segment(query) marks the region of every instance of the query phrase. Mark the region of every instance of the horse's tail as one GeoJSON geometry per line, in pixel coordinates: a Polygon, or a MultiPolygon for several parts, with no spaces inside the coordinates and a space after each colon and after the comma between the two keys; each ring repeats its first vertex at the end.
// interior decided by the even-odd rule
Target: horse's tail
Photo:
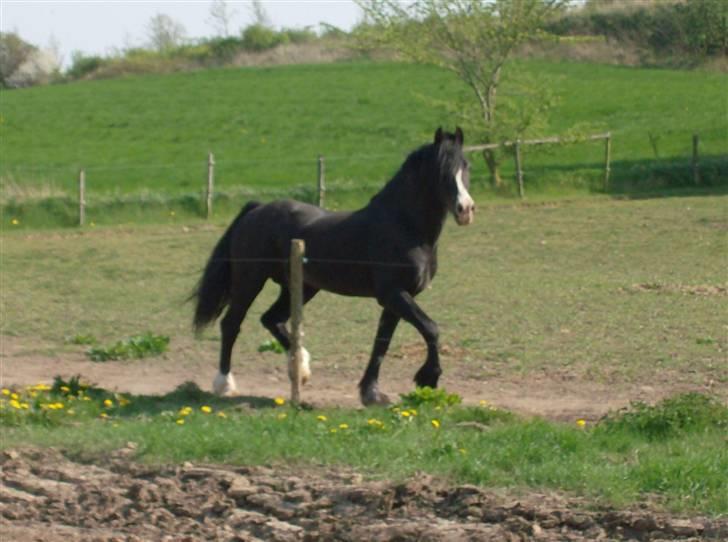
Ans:
{"type": "Polygon", "coordinates": [[[196,306],[193,321],[193,326],[196,332],[200,331],[207,325],[217,319],[230,300],[231,271],[230,258],[230,244],[234,230],[246,213],[259,206],[261,204],[253,201],[246,204],[218,242],[213,251],[208,261],[201,279],[189,299],[196,299],[196,306]]]}

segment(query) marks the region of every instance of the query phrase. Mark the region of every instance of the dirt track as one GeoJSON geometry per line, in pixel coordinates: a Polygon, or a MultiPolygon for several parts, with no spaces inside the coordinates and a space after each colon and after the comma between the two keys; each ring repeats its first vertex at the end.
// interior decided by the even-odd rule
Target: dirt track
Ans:
{"type": "Polygon", "coordinates": [[[497,494],[472,486],[448,486],[425,475],[403,483],[366,480],[356,473],[341,471],[297,471],[262,468],[232,468],[186,464],[176,467],[153,467],[136,464],[125,458],[134,451],[132,446],[118,451],[102,463],[92,465],[72,460],[53,450],[12,450],[1,453],[2,478],[0,488],[0,530],[8,540],[78,541],[206,540],[283,542],[325,540],[354,541],[467,541],[708,540],[728,540],[728,520],[678,519],[654,513],[648,509],[629,511],[587,508],[584,502],[539,494],[518,496],[497,494]]]}

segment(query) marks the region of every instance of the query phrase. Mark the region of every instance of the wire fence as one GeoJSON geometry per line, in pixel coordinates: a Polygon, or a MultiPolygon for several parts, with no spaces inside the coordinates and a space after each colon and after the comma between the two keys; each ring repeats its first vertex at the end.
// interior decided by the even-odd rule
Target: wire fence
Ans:
{"type": "MultiPolygon", "coordinates": [[[[187,160],[171,163],[136,163],[92,164],[81,166],[54,164],[16,164],[2,168],[3,201],[52,197],[64,197],[78,200],[78,225],[85,224],[86,206],[100,203],[111,198],[115,203],[141,201],[148,203],[156,197],[184,198],[188,206],[197,199],[201,215],[211,218],[216,199],[241,195],[267,197],[291,196],[325,207],[327,194],[365,193],[371,196],[399,166],[407,154],[395,151],[384,153],[319,156],[308,159],[289,156],[277,158],[226,158],[220,161],[211,151],[205,160],[187,160]],[[357,182],[347,178],[347,172],[357,171],[357,182]]],[[[540,168],[538,177],[545,178],[549,170],[566,169],[573,176],[589,170],[592,184],[598,183],[605,192],[609,187],[612,168],[612,134],[608,132],[572,138],[552,137],[468,146],[466,152],[472,154],[504,149],[513,159],[513,168],[506,162],[501,165],[505,176],[512,177],[519,196],[524,199],[527,185],[536,179],[535,168],[540,168]],[[552,166],[543,154],[531,164],[524,156],[526,147],[539,147],[603,141],[603,150],[600,158],[593,146],[581,155],[584,162],[577,171],[574,164],[565,164],[557,159],[552,166]],[[601,170],[600,179],[594,172],[601,170]]],[[[700,184],[699,135],[692,137],[692,158],[690,165],[693,183],[700,184]]],[[[485,183],[487,168],[479,168],[472,181],[485,183]]]]}

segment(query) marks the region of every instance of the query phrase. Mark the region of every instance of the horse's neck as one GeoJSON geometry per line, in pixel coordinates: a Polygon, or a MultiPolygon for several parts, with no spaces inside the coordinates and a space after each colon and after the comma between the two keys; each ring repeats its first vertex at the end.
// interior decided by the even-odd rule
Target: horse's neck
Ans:
{"type": "Polygon", "coordinates": [[[376,206],[406,222],[409,230],[415,232],[421,239],[423,243],[435,247],[443,228],[447,210],[444,204],[439,201],[426,191],[419,190],[413,181],[400,172],[397,176],[388,183],[372,200],[369,206],[376,206]]]}

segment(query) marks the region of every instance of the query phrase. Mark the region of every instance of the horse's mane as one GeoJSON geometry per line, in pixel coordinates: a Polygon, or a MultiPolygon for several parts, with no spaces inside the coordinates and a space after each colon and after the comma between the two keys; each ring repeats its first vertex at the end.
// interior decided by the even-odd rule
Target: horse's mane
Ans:
{"type": "Polygon", "coordinates": [[[433,152],[434,148],[434,144],[426,144],[411,152],[407,157],[393,177],[389,180],[381,190],[371,198],[370,204],[381,202],[406,196],[411,186],[416,180],[416,174],[420,169],[421,165],[429,159],[433,152]]]}

